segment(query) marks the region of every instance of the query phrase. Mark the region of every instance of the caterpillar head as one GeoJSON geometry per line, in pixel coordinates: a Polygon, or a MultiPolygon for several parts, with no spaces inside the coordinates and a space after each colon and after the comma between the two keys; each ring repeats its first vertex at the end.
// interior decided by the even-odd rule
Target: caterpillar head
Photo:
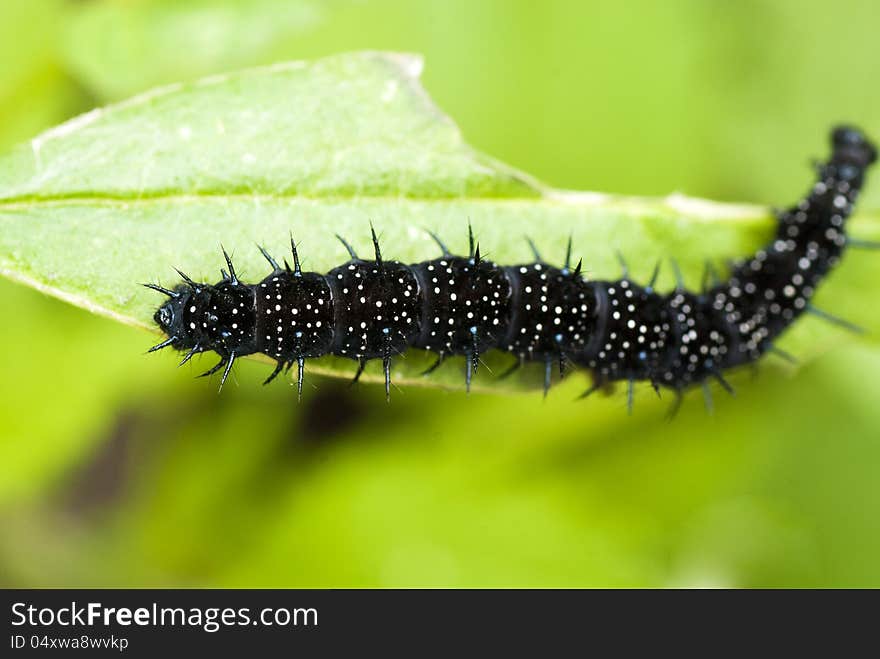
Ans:
{"type": "Polygon", "coordinates": [[[184,286],[178,286],[172,291],[165,293],[170,295],[170,299],[161,305],[155,312],[153,317],[154,321],[167,336],[182,338],[183,332],[182,326],[183,306],[188,300],[189,296],[189,290],[184,286]]]}
{"type": "Polygon", "coordinates": [[[253,305],[253,293],[249,287],[226,279],[214,285],[196,283],[184,276],[185,282],[170,290],[152,285],[146,286],[167,294],[170,298],[158,308],[153,317],[155,322],[169,338],[153,349],[170,345],[179,350],[192,350],[199,352],[210,350],[223,354],[239,351],[253,341],[254,316],[253,305]]]}

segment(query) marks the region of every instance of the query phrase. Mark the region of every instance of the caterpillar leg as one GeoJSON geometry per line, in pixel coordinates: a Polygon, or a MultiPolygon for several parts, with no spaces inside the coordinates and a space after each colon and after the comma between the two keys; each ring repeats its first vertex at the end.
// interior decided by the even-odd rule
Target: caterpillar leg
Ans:
{"type": "Polygon", "coordinates": [[[518,370],[524,365],[525,359],[524,355],[518,354],[515,361],[513,365],[512,365],[498,376],[498,379],[504,379],[509,377],[518,370]]]}
{"type": "Polygon", "coordinates": [[[264,380],[263,385],[267,385],[275,379],[285,366],[285,361],[279,360],[271,374],[264,380]]]}
{"type": "Polygon", "coordinates": [[[667,422],[670,422],[674,420],[681,408],[684,396],[681,390],[676,388],[674,391],[675,398],[666,415],[667,422]]]}
{"type": "Polygon", "coordinates": [[[221,357],[220,361],[213,367],[207,371],[196,377],[209,377],[218,371],[222,368],[227,364],[227,357],[221,357]]]}
{"type": "Polygon", "coordinates": [[[364,371],[367,361],[363,358],[358,358],[358,368],[353,378],[349,384],[349,386],[353,386],[358,382],[360,377],[364,371]]]}
{"type": "Polygon", "coordinates": [[[731,396],[735,396],[735,390],[719,371],[712,372],[712,374],[715,379],[731,396]]]}
{"type": "Polygon", "coordinates": [[[445,353],[441,351],[438,356],[435,362],[429,367],[421,373],[422,376],[426,376],[432,373],[445,361],[446,357],[445,353]]]}
{"type": "Polygon", "coordinates": [[[602,385],[600,382],[596,381],[583,393],[577,398],[580,400],[588,397],[594,393],[602,387],[602,385]]]}

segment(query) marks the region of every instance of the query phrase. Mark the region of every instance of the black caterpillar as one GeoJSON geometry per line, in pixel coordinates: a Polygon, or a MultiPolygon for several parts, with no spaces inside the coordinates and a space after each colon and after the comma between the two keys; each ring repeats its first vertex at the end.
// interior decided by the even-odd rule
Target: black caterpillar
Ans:
{"type": "Polygon", "coordinates": [[[747,261],[733,267],[727,282],[714,282],[699,293],[686,291],[679,275],[677,288],[665,295],[654,291],[657,269],[647,286],[636,285],[626,274],[618,281],[584,281],[580,263],[570,268],[571,243],[562,269],[544,263],[535,251],[536,262],[504,267],[483,258],[471,232],[469,256],[454,256],[435,235],[442,257],[410,265],[383,259],[376,233],[372,231],[375,259],[361,260],[342,237],[351,260],[325,274],[302,272],[296,246],[291,238],[293,265],[281,267],[262,247],[261,252],[274,270],[259,284],[242,284],[226,251],[227,270],[218,284],[197,283],[179,271],[184,281],[172,290],[146,283],[169,297],[153,316],[168,338],[149,350],[171,346],[186,353],[181,364],[200,352],[215,351],[221,359],[205,376],[223,369],[221,388],[237,357],[261,352],[278,361],[266,384],[296,363],[301,397],[305,360],[332,353],[359,361],[356,382],[369,359],[383,359],[386,395],[390,393],[390,359],[412,346],[437,353],[435,368],[450,355],[466,356],[466,384],[469,389],[480,355],[493,348],[509,352],[518,359],[514,368],[529,359],[545,363],[545,396],[554,364],[591,368],[595,383],[584,395],[613,381],[628,381],[628,403],[631,409],[634,381],[648,380],[657,392],[661,386],[678,392],[713,377],[730,391],[723,374],[727,369],[757,360],[764,352],[775,351],[774,341],[801,313],[812,312],[839,323],[846,323],[809,305],[816,286],[837,262],[846,246],[858,244],[845,236],[844,223],[851,211],[869,165],[877,159],[876,147],[856,128],[840,127],[831,132],[832,153],[828,162],[818,166],[819,178],[807,197],[780,215],[775,239],[747,261]]]}

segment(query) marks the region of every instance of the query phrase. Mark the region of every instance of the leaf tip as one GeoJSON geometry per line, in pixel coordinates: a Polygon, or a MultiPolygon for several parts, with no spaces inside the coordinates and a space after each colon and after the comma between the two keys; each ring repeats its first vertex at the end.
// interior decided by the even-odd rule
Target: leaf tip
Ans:
{"type": "Polygon", "coordinates": [[[413,79],[420,79],[424,68],[424,56],[414,53],[398,53],[388,52],[382,54],[386,58],[398,68],[407,77],[413,79]]]}

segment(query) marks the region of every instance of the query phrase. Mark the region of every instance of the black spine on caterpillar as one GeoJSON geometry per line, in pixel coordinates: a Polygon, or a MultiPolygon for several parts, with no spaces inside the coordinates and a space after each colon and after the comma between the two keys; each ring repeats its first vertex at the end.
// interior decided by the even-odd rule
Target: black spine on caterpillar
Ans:
{"type": "Polygon", "coordinates": [[[291,242],[294,267],[282,267],[261,248],[273,271],[263,281],[249,286],[239,281],[229,257],[224,253],[229,270],[216,285],[195,282],[181,273],[184,281],[172,290],[148,284],[170,297],[153,316],[168,338],[150,350],[171,346],[187,352],[181,364],[200,352],[215,351],[221,359],[205,376],[224,368],[221,387],[237,357],[258,352],[274,358],[278,364],[266,382],[297,363],[300,395],[305,360],[327,354],[343,355],[359,362],[356,380],[369,359],[383,360],[386,394],[390,393],[390,360],[412,346],[437,353],[435,368],[448,356],[465,355],[468,388],[482,353],[497,348],[516,356],[516,366],[532,360],[544,363],[546,395],[554,362],[562,369],[566,362],[593,370],[595,387],[618,380],[628,381],[631,404],[633,382],[643,380],[679,391],[713,377],[729,388],[722,375],[726,369],[758,359],[799,314],[813,309],[808,303],[818,283],[836,263],[847,243],[844,228],[868,166],[876,160],[876,149],[855,128],[837,128],[832,135],[832,154],[808,197],[780,216],[776,235],[771,244],[734,269],[729,278],[697,293],[687,291],[681,282],[667,295],[654,291],[657,269],[649,284],[640,287],[625,274],[621,280],[585,282],[580,275],[581,264],[570,268],[570,247],[562,269],[546,264],[535,249],[535,262],[504,267],[482,258],[471,233],[469,256],[454,256],[435,235],[443,254],[440,258],[409,265],[383,259],[373,230],[374,258],[365,261],[341,238],[352,259],[324,275],[302,271],[295,245],[291,242]]]}

